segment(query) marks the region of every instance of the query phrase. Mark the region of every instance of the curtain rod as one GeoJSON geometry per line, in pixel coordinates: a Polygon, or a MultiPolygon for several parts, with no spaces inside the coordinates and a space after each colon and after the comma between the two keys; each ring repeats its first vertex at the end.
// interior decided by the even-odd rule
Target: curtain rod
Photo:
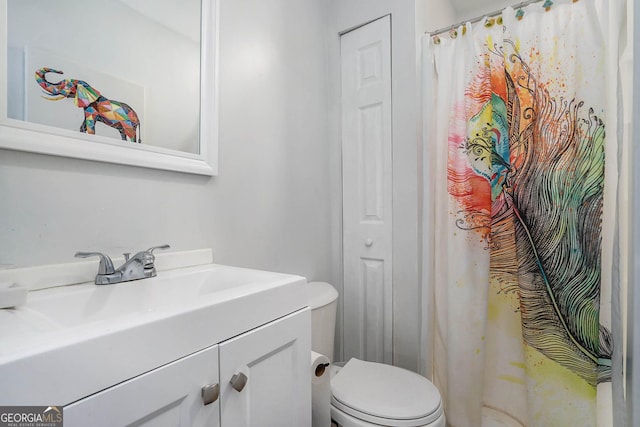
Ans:
{"type": "MultiPolygon", "coordinates": [[[[496,16],[502,13],[506,9],[504,8],[490,13],[488,13],[470,20],[466,20],[431,32],[426,32],[431,36],[433,36],[447,32],[457,28],[462,25],[466,24],[467,22],[472,23],[480,22],[483,18],[496,16]]],[[[511,7],[516,10],[526,6],[530,4],[537,3],[543,0],[528,0],[511,6],[511,7]]]]}

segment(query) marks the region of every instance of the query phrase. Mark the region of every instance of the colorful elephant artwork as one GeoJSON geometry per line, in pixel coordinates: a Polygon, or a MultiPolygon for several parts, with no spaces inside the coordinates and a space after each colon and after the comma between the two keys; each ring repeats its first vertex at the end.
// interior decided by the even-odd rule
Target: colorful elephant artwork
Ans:
{"type": "Polygon", "coordinates": [[[35,79],[49,97],[48,100],[58,100],[66,98],[73,98],[76,106],[84,109],[84,120],[80,128],[80,132],[91,134],[95,134],[96,122],[101,122],[118,130],[122,139],[140,143],[141,141],[137,132],[140,125],[140,121],[135,110],[123,102],[107,99],[97,90],[84,81],[75,79],[65,79],[55,83],[49,82],[46,78],[47,73],[63,74],[63,72],[50,68],[44,67],[35,71],[35,79]]]}

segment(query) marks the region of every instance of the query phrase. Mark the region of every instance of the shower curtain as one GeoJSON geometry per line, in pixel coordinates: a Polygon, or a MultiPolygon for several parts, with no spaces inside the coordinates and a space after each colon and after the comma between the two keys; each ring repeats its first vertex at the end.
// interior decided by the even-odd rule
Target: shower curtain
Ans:
{"type": "Polygon", "coordinates": [[[618,319],[616,299],[619,291],[611,272],[617,269],[615,253],[620,214],[617,208],[621,122],[619,65],[625,1],[596,0],[537,2],[519,11],[507,7],[500,16],[459,27],[447,37],[423,39],[424,121],[424,237],[423,284],[432,316],[429,349],[433,380],[443,397],[449,427],[525,426],[530,427],[610,426],[614,417],[612,380],[620,386],[622,358],[611,327],[618,319]]]}

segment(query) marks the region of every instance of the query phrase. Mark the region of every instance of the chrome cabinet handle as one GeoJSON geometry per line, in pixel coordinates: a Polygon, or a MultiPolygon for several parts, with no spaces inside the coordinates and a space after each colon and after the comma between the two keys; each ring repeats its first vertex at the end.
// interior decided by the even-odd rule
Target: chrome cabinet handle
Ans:
{"type": "Polygon", "coordinates": [[[219,386],[216,382],[216,384],[209,384],[202,387],[201,392],[203,403],[205,406],[210,404],[216,401],[219,397],[219,386]]]}
{"type": "Polygon", "coordinates": [[[236,391],[241,392],[244,388],[245,387],[248,380],[248,378],[244,373],[240,372],[234,374],[231,379],[230,382],[231,385],[236,391]]]}

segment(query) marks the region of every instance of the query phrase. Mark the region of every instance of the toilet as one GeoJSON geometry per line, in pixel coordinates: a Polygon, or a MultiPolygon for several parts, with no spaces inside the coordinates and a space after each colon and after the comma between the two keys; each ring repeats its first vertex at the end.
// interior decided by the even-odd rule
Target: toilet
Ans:
{"type": "MultiPolygon", "coordinates": [[[[430,381],[418,374],[398,367],[384,364],[364,361],[352,358],[342,366],[332,366],[331,379],[331,399],[330,408],[332,421],[339,427],[445,427],[445,417],[439,391],[430,381]]],[[[326,282],[309,282],[309,305],[312,311],[312,351],[326,355],[333,363],[334,336],[338,291],[326,282]]]]}

